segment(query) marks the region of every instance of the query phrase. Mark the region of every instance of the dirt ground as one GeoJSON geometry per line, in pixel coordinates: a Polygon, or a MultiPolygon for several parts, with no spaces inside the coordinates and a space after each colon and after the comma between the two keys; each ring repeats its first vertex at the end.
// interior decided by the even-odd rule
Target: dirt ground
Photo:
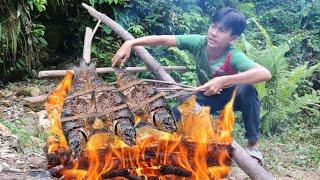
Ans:
{"type": "MultiPolygon", "coordinates": [[[[23,99],[25,97],[39,95],[47,93],[57,84],[56,80],[51,82],[23,82],[9,85],[4,88],[0,89],[0,179],[51,179],[49,174],[46,170],[46,159],[42,149],[44,145],[44,135],[36,127],[36,122],[39,117],[36,112],[42,111],[44,107],[27,104],[23,99]],[[27,92],[22,91],[27,89],[27,92]]],[[[297,166],[295,169],[283,169],[281,175],[277,174],[273,174],[279,179],[307,179],[313,180],[320,179],[320,172],[309,172],[297,166]]],[[[227,179],[237,180],[246,179],[251,179],[240,168],[234,165],[227,179]]],[[[273,167],[265,166],[271,172],[275,172],[273,167]]],[[[286,157],[279,157],[280,162],[286,157]]],[[[273,154],[273,156],[277,156],[277,154],[273,154]]]]}

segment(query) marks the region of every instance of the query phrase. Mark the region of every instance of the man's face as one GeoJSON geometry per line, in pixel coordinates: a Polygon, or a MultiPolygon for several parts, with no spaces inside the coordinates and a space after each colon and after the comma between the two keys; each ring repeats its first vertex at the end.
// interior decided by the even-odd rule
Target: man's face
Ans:
{"type": "Polygon", "coordinates": [[[228,28],[223,26],[218,23],[212,23],[209,28],[208,31],[207,38],[208,36],[208,41],[207,46],[210,48],[216,48],[220,47],[224,48],[225,47],[231,42],[235,40],[237,36],[233,35],[231,29],[228,28]]]}

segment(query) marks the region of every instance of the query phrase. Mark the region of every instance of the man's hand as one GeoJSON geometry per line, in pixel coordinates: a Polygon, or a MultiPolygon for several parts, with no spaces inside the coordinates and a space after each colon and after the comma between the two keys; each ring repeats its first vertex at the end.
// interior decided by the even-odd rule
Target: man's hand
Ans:
{"type": "Polygon", "coordinates": [[[120,48],[116,53],[114,57],[112,59],[112,67],[116,66],[118,64],[124,64],[126,61],[130,56],[132,45],[130,41],[131,40],[127,41],[120,47],[120,48]]]}
{"type": "Polygon", "coordinates": [[[204,91],[204,95],[209,96],[216,94],[220,94],[220,93],[225,86],[225,77],[221,76],[222,77],[217,77],[213,79],[212,79],[203,85],[198,87],[197,88],[198,91],[204,91]]]}

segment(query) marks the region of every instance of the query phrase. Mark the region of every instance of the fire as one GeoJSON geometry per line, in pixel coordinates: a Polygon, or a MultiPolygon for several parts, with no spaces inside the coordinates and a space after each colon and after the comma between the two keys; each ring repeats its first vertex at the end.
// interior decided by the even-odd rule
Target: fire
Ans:
{"type": "MultiPolygon", "coordinates": [[[[180,179],[184,177],[188,179],[220,179],[226,177],[230,170],[228,163],[230,159],[228,147],[232,141],[232,134],[234,122],[234,115],[232,109],[235,93],[230,101],[221,112],[217,119],[211,118],[209,107],[204,107],[198,112],[194,112],[193,108],[196,102],[194,97],[190,99],[179,107],[182,115],[182,119],[179,124],[179,132],[172,134],[161,132],[147,126],[137,129],[137,145],[132,147],[128,146],[116,137],[102,133],[91,136],[87,144],[86,150],[81,155],[77,161],[73,161],[69,166],[61,171],[65,179],[105,179],[114,177],[118,172],[118,176],[127,177],[131,176],[140,177],[157,177],[161,179],[180,179]],[[172,172],[179,173],[173,176],[172,172]]],[[[55,90],[52,92],[45,105],[52,121],[51,133],[58,138],[58,144],[50,137],[47,144],[51,144],[48,152],[54,152],[59,148],[68,148],[68,147],[61,128],[60,117],[64,98],[71,85],[72,73],[69,72],[55,90]]],[[[138,122],[139,118],[134,118],[138,122]]]]}
{"type": "Polygon", "coordinates": [[[58,150],[58,148],[63,148],[68,149],[67,141],[66,140],[63,133],[60,121],[60,118],[62,110],[64,99],[66,96],[71,87],[72,82],[73,72],[68,70],[64,78],[58,85],[50,94],[47,99],[45,103],[45,108],[48,113],[49,118],[52,122],[50,127],[49,132],[51,136],[48,139],[47,144],[49,144],[48,151],[49,152],[53,152],[58,150]]]}

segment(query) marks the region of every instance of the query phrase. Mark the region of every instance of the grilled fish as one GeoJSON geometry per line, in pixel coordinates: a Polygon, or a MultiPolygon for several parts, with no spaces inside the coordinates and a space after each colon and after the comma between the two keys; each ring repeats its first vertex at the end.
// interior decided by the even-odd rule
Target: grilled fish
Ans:
{"type": "Polygon", "coordinates": [[[88,139],[93,134],[93,125],[97,117],[104,122],[105,128],[107,131],[117,136],[129,145],[134,145],[136,136],[133,121],[133,114],[125,103],[124,97],[120,92],[112,91],[113,87],[103,81],[95,72],[95,64],[86,65],[84,61],[81,63],[79,68],[74,68],[74,76],[72,89],[67,97],[63,107],[62,115],[62,119],[70,119],[67,121],[62,121],[62,128],[70,148],[73,153],[73,156],[78,156],[85,147],[88,139]],[[121,107],[111,112],[110,109],[116,107],[121,107]]]}
{"type": "MultiPolygon", "coordinates": [[[[131,145],[135,145],[136,133],[134,127],[134,116],[132,112],[127,105],[125,100],[125,96],[121,92],[117,91],[108,90],[104,90],[100,92],[95,92],[96,110],[98,115],[97,117],[103,121],[108,129],[110,131],[121,139],[127,144],[131,146],[131,145]],[[108,109],[112,108],[118,108],[110,113],[103,113],[108,109]]],[[[91,64],[89,67],[88,76],[90,77],[91,87],[98,90],[104,88],[112,89],[116,89],[116,87],[104,82],[100,77],[96,75],[95,70],[95,64],[91,64]]]]}
{"type": "MultiPolygon", "coordinates": [[[[70,121],[62,122],[62,128],[65,136],[68,142],[70,148],[74,156],[78,156],[82,149],[84,149],[86,144],[89,133],[85,131],[86,122],[86,118],[80,118],[70,121]]],[[[61,117],[65,118],[82,114],[89,112],[90,107],[95,106],[91,100],[91,94],[84,94],[83,96],[75,97],[77,98],[67,100],[64,102],[63,109],[61,117]]],[[[74,68],[74,72],[73,84],[70,92],[67,97],[75,94],[89,88],[89,84],[88,80],[86,76],[86,67],[85,63],[81,63],[80,68],[74,68]]]]}
{"type": "MultiPolygon", "coordinates": [[[[141,119],[160,130],[171,133],[177,131],[176,123],[174,117],[173,119],[172,113],[165,100],[163,97],[159,97],[142,107],[137,109],[134,113],[141,117],[141,119]]],[[[138,82],[139,80],[137,77],[121,68],[115,68],[115,72],[117,76],[117,83],[121,89],[122,87],[123,89],[122,91],[128,100],[127,104],[128,104],[131,109],[136,109],[142,102],[155,96],[159,94],[156,88],[149,84],[145,84],[137,83],[133,85],[128,88],[125,88],[131,83],[138,82]]]]}

